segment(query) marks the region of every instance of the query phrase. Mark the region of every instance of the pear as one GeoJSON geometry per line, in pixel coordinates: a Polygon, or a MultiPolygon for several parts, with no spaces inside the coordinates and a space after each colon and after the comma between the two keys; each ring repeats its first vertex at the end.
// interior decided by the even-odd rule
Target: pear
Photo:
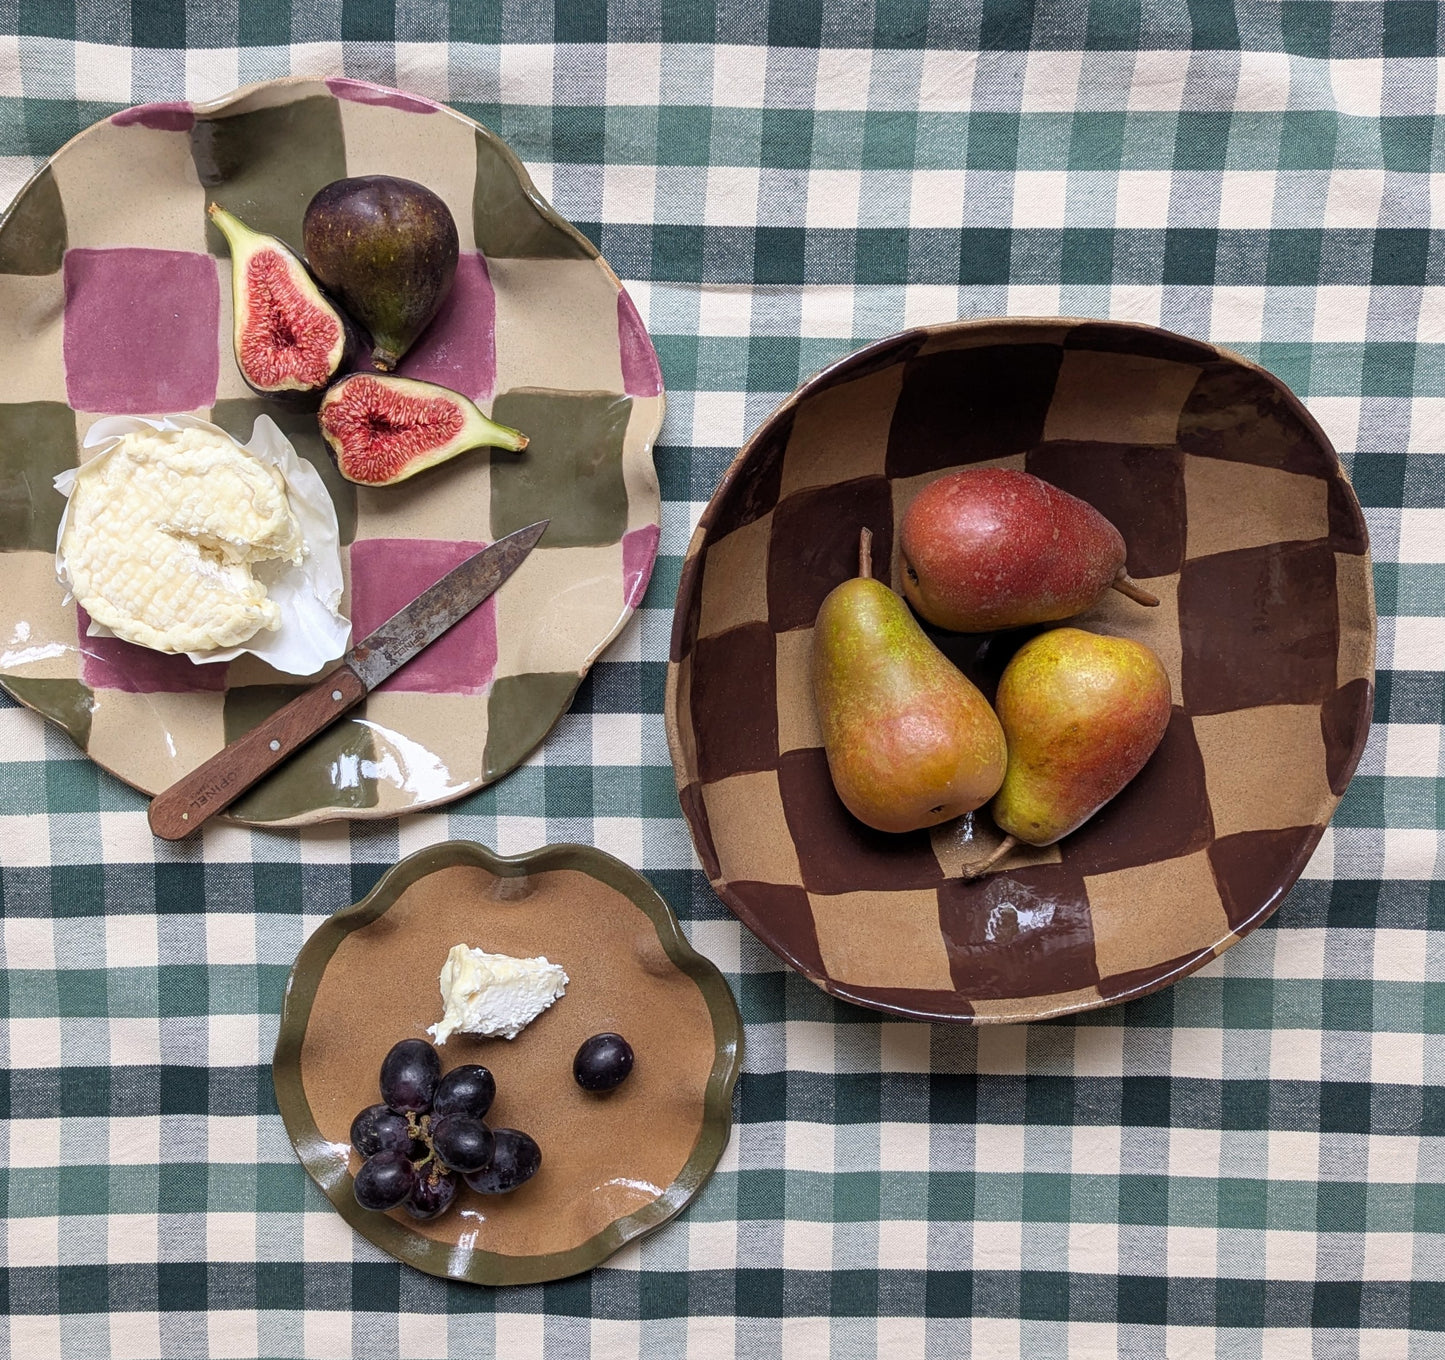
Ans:
{"type": "Polygon", "coordinates": [[[1138,641],[1065,627],[1039,634],[1018,650],[1001,676],[994,704],[1008,743],[1008,768],[991,810],[994,821],[1007,836],[988,859],[966,871],[967,878],[986,872],[1020,841],[1033,846],[1051,845],[1083,824],[1136,777],[1162,740],[1170,718],[1171,696],[1169,678],[1154,651],[1138,641]]]}
{"type": "Polygon", "coordinates": [[[871,533],[862,531],[859,576],[837,586],[822,603],[815,623],[812,664],[815,696],[831,776],[841,800],[856,818],[879,831],[904,832],[929,827],[978,808],[995,794],[1003,778],[1007,755],[1002,728],[983,695],[928,639],[902,599],[885,584],[871,577],[871,533]]]}
{"type": "Polygon", "coordinates": [[[1117,528],[1090,504],[1023,471],[1001,468],[967,468],[927,484],[910,505],[900,526],[904,594],[922,617],[937,627],[960,632],[982,632],[1061,620],[1085,611],[1113,587],[1144,605],[1158,605],[1157,598],[1140,588],[1125,572],[1126,546],[1117,528]]]}

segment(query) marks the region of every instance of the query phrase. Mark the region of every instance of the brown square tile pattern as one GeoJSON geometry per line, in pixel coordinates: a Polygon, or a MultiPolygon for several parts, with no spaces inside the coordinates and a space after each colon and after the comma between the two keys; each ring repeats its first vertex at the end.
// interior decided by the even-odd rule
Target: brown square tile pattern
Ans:
{"type": "Polygon", "coordinates": [[[779,732],[779,750],[783,753],[802,748],[822,746],[823,740],[813,695],[812,672],[813,628],[778,633],[775,637],[776,657],[776,686],[779,732]]]}
{"type": "Polygon", "coordinates": [[[879,563],[878,575],[893,557],[893,509],[888,480],[882,477],[872,477],[801,491],[781,502],[772,514],[767,566],[767,617],[776,631],[812,626],[823,600],[839,582],[857,574],[860,528],[867,527],[873,532],[873,559],[879,563]]]}
{"type": "Polygon", "coordinates": [[[840,982],[862,987],[949,990],[954,987],[947,944],[940,931],[938,894],[934,891],[911,890],[889,893],[886,898],[866,891],[829,895],[809,894],[821,960],[828,976],[840,982]]]}
{"type": "Polygon", "coordinates": [[[711,637],[746,623],[768,621],[767,584],[769,539],[772,517],[770,513],[743,526],[708,547],[709,569],[704,578],[698,629],[701,637],[711,637]]]}
{"type": "MultiPolygon", "coordinates": [[[[1373,692],[1373,600],[1363,518],[1331,447],[1298,400],[1263,370],[1192,339],[1130,324],[1024,319],[927,327],[878,343],[810,380],[762,426],[727,472],[690,545],[679,588],[668,689],[669,730],[682,804],[710,880],[746,924],[820,986],[864,1005],[922,1018],[1002,1022],[1065,1013],[1151,990],[1191,971],[1269,915],[1299,874],[1356,765],[1368,730],[1373,692]],[[944,471],[987,463],[1020,466],[1091,502],[1122,529],[1131,573],[1162,599],[1149,610],[1113,594],[1073,623],[1149,643],[1168,670],[1176,704],[1164,741],[1142,773],[1097,816],[1055,846],[1015,851],[998,874],[968,883],[959,871],[999,837],[987,814],[898,837],[870,830],[846,812],[832,785],[811,696],[811,626],[824,596],[855,571],[858,528],[873,529],[875,574],[893,579],[896,526],[917,490],[944,471]]],[[[932,636],[987,693],[1028,630],[986,638],[932,636]]]]}
{"type": "Polygon", "coordinates": [[[1183,459],[1175,449],[1115,443],[1097,443],[1059,440],[1046,443],[1026,455],[1025,470],[1092,504],[1121,531],[1128,549],[1127,571],[1138,580],[1177,573],[1185,557],[1186,517],[1183,459]]]}
{"type": "Polygon", "coordinates": [[[725,825],[736,832],[718,847],[720,871],[727,879],[751,878],[783,885],[803,886],[798,856],[783,813],[777,772],[770,770],[738,775],[702,786],[701,791],[711,825],[725,825]]]}

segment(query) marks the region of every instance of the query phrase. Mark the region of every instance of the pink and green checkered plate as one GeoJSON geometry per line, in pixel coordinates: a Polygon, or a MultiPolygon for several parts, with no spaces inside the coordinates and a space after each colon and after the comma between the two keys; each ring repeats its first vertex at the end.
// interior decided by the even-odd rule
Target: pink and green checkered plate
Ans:
{"type": "Polygon", "coordinates": [[[591,663],[619,632],[641,600],[658,550],[661,502],[651,453],[665,407],[658,359],[632,301],[594,247],[541,199],[517,157],[485,127],[430,100],[350,79],[294,79],[247,87],[211,104],[140,105],[94,125],[65,145],[27,185],[0,226],[0,619],[0,686],[59,725],[101,766],[148,794],[164,788],[286,701],[304,685],[250,656],[205,666],[87,633],[87,619],[54,580],[55,533],[64,503],[51,479],[78,461],[85,432],[104,415],[192,412],[247,440],[257,415],[269,414],[328,483],[340,523],[348,616],[359,639],[476,548],[541,517],[552,521],[546,539],[503,590],[372,693],[364,704],[237,803],[229,816],[248,825],[299,825],[341,817],[385,817],[448,801],[498,779],[534,749],[564,712],[591,663]],[[391,488],[358,488],[335,473],[311,415],[287,413],[250,392],[231,356],[230,256],[204,211],[211,200],[298,248],[302,214],[314,191],[337,177],[387,172],[424,182],[446,200],[458,224],[462,253],[452,294],[399,371],[465,392],[498,421],[525,430],[532,441],[524,459],[471,454],[391,488]]]}

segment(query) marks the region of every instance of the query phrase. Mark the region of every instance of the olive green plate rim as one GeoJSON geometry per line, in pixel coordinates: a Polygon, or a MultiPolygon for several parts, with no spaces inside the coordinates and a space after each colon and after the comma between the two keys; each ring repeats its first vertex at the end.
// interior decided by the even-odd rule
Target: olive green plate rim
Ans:
{"type": "MultiPolygon", "coordinates": [[[[698,558],[709,530],[711,513],[781,416],[796,409],[807,397],[838,382],[880,354],[888,354],[909,339],[1008,330],[1045,332],[1086,325],[1189,341],[1215,349],[1220,359],[1262,375],[1334,460],[1334,473],[1356,511],[1362,513],[1349,473],[1327,433],[1289,385],[1255,361],[1215,341],[1198,341],[1166,328],[1143,322],[1090,317],[997,315],[919,325],[878,338],[838,358],[799,383],[759,423],[724,470],[689,540],[684,562],[698,558]]],[[[1015,1010],[962,1014],[881,1002],[835,980],[814,975],[773,936],[759,916],[735,891],[731,881],[710,880],[711,886],[732,913],[785,964],[831,996],[857,1006],[902,1019],[966,1026],[1027,1023],[1063,1018],[1136,1000],[1172,985],[1200,969],[1255,930],[1276,912],[1300,877],[1324,833],[1328,820],[1302,843],[1265,903],[1225,939],[1117,995],[1070,1001],[1030,1011],[1021,997],[1015,1010]]],[[[681,671],[676,657],[688,604],[702,579],[683,570],[676,593],[664,690],[664,722],[678,795],[697,777],[687,758],[679,710],[681,671]]],[[[1354,778],[1373,724],[1364,723],[1342,769],[1346,786],[1354,778]]],[[[1373,582],[1367,577],[1371,637],[1368,663],[1372,688],[1374,683],[1378,621],[1373,582]]],[[[695,848],[700,833],[685,802],[682,814],[695,848]]],[[[1332,816],[1345,794],[1333,796],[1332,816]]],[[[1367,546],[1364,560],[1373,561],[1367,546]]]]}
{"type": "Polygon", "coordinates": [[[743,1027],[736,1001],[720,969],[688,943],[675,913],[643,876],[622,861],[592,846],[556,843],[522,855],[501,857],[477,842],[446,841],[415,852],[390,868],[362,900],[333,914],[310,937],[297,956],[285,986],[272,1072],[280,1114],[299,1161],[341,1216],[362,1236],[403,1262],[438,1277],[493,1286],[550,1282],[593,1269],[629,1242],[671,1220],[694,1199],[715,1170],[731,1134],[733,1092],[743,1059],[743,1027]],[[703,1116],[696,1144],[677,1177],[656,1200],[613,1222],[579,1246],[563,1252],[515,1256],[475,1249],[467,1251],[428,1238],[383,1214],[363,1209],[354,1200],[351,1175],[318,1130],[301,1081],[301,1051],[315,996],[328,963],[347,936],[379,919],[413,883],[439,870],[460,865],[478,867],[504,879],[557,870],[577,870],[622,893],[648,916],[668,957],[702,992],[713,1028],[715,1055],[705,1090],[703,1116]]]}
{"type": "MultiPolygon", "coordinates": [[[[244,84],[216,98],[188,102],[196,115],[213,115],[262,91],[316,85],[338,100],[344,98],[329,87],[332,81],[414,99],[470,126],[494,148],[515,177],[524,196],[549,223],[575,242],[621,293],[623,285],[596,245],[542,197],[520,157],[500,135],[448,103],[378,82],[318,74],[301,74],[244,84]]],[[[476,780],[469,780],[434,797],[415,800],[403,808],[351,807],[325,804],[276,820],[245,817],[228,810],[217,814],[216,821],[260,831],[294,830],[331,822],[381,820],[439,808],[491,786],[521,765],[546,739],[570,708],[578,688],[599,657],[612,645],[641,606],[641,601],[622,609],[612,629],[597,641],[583,665],[576,671],[576,682],[535,744],[503,772],[476,780]]],[[[83,754],[110,775],[147,798],[155,796],[124,773],[92,754],[73,726],[37,703],[30,677],[0,675],[0,688],[17,704],[32,711],[67,734],[83,754]]],[[[48,173],[55,161],[85,139],[113,123],[115,113],[101,117],[69,138],[39,165],[0,215],[2,229],[34,186],[48,173]]],[[[655,399],[656,417],[639,453],[656,476],[656,445],[666,414],[667,396],[659,359],[659,391],[655,399]]],[[[651,522],[661,529],[661,495],[656,492],[657,506],[651,522]]],[[[128,107],[134,109],[154,106],[148,102],[128,107]]],[[[654,570],[661,544],[652,561],[654,570]]]]}

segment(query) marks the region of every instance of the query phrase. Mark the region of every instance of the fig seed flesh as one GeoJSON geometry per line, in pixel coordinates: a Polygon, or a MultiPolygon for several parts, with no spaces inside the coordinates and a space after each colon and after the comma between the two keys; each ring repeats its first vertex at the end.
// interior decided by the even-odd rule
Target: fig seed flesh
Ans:
{"type": "Polygon", "coordinates": [[[330,388],[322,401],[319,418],[321,430],[342,475],[355,483],[376,486],[393,484],[470,449],[488,445],[516,451],[526,448],[527,438],[519,432],[491,421],[465,396],[438,385],[389,375],[355,372],[330,388]]]}
{"type": "Polygon", "coordinates": [[[276,398],[301,398],[321,392],[349,359],[351,337],[343,318],[325,299],[298,258],[278,239],[253,230],[227,211],[212,203],[207,210],[226,240],[232,256],[233,346],[237,365],[247,384],[260,394],[276,398]]]}

